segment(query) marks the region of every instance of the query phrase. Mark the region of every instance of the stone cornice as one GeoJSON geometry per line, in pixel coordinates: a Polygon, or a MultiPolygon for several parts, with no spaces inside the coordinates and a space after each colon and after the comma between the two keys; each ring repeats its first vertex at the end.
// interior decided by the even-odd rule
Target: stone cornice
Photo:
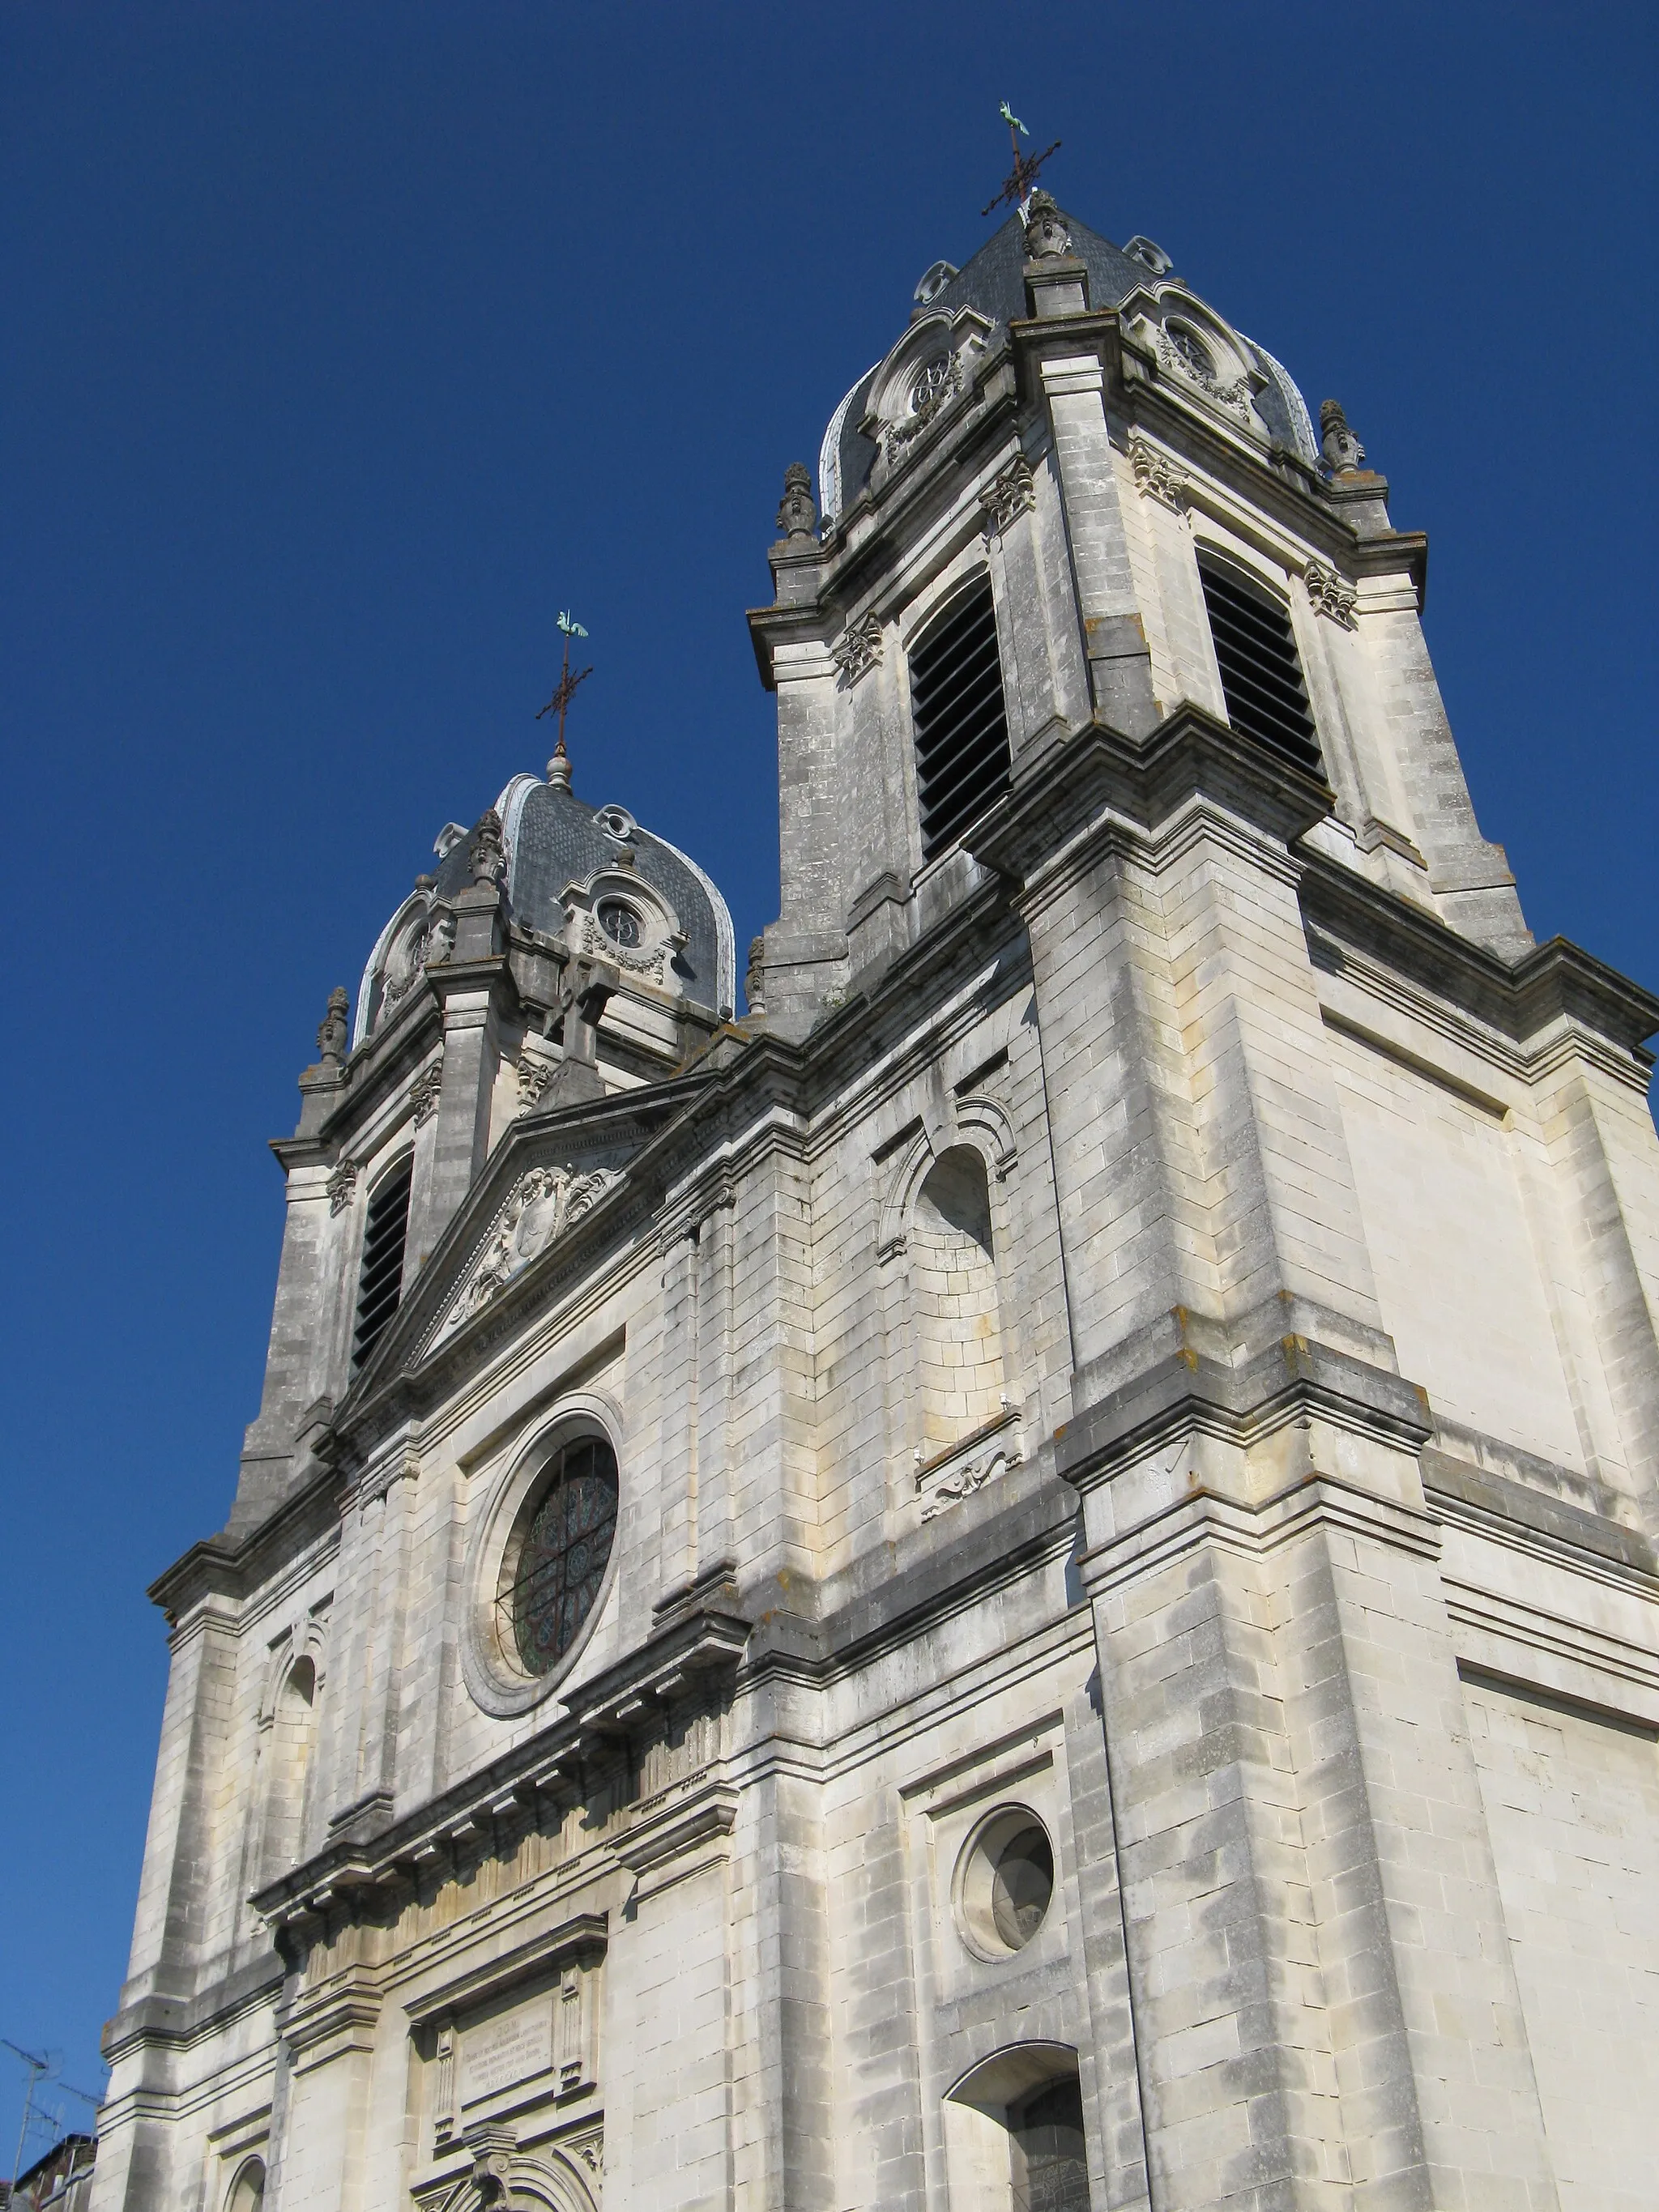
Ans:
{"type": "Polygon", "coordinates": [[[404,1819],[367,1834],[343,1834],[253,1897],[254,1905],[292,1944],[338,1917],[374,1917],[388,1901],[416,1886],[423,1867],[451,1865],[456,1852],[493,1851],[505,1830],[534,1814],[539,1793],[557,1795],[560,1781],[592,1758],[611,1759],[629,1737],[657,1727],[665,1703],[732,1680],[742,1660],[751,1624],[735,1610],[735,1592],[726,1585],[666,1613],[646,1642],[619,1662],[575,1688],[563,1700],[568,1716],[532,1735],[404,1819]]]}
{"type": "Polygon", "coordinates": [[[137,2044],[161,2044],[180,2049],[222,2029],[235,2018],[276,2003],[288,1969],[280,1954],[274,1950],[227,1975],[190,1999],[153,1992],[124,2006],[105,2024],[100,2045],[106,2063],[114,2065],[137,2044]]]}
{"type": "Polygon", "coordinates": [[[448,2023],[456,2014],[486,1998],[494,1999],[565,1960],[603,1954],[608,1945],[609,1928],[607,1912],[580,1912],[532,1934],[503,1954],[465,1969],[463,1972],[410,1999],[404,2008],[411,2027],[448,2023]]]}
{"type": "Polygon", "coordinates": [[[1228,725],[1188,702],[1176,708],[1142,740],[1133,739],[1095,719],[1026,767],[1017,763],[1012,790],[968,835],[973,856],[1021,884],[1091,824],[1114,818],[1129,830],[1151,831],[1169,819],[1186,800],[1202,794],[1286,848],[1334,807],[1334,794],[1321,780],[1237,736],[1228,725]]]}
{"type": "Polygon", "coordinates": [[[319,1463],[310,1477],[258,1526],[240,1538],[221,1532],[196,1543],[150,1583],[147,1594],[174,1626],[215,1595],[239,1601],[264,1580],[273,1562],[333,1533],[346,1487],[333,1466],[319,1463]]]}
{"type": "Polygon", "coordinates": [[[1168,1355],[1079,1412],[1055,1436],[1058,1473],[1078,1488],[1087,1490],[1194,1426],[1245,1447],[1296,1420],[1313,1416],[1418,1454],[1433,1432],[1433,1420],[1420,1388],[1398,1375],[1304,1336],[1289,1335],[1234,1367],[1188,1347],[1168,1355]]]}
{"type": "Polygon", "coordinates": [[[1552,939],[1513,963],[1455,931],[1422,908],[1322,854],[1307,853],[1300,887],[1304,915],[1322,963],[1338,969],[1345,945],[1383,962],[1416,984],[1523,1047],[1558,1020],[1576,1024],[1609,1042],[1639,1071],[1652,1065],[1643,1042],[1659,1030],[1659,998],[1563,938],[1552,939]]]}

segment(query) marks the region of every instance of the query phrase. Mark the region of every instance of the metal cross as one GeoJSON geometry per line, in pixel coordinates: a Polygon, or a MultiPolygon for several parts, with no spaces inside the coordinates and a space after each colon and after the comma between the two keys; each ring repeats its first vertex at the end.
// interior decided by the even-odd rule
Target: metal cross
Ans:
{"type": "Polygon", "coordinates": [[[556,713],[558,732],[554,757],[566,757],[564,731],[567,711],[580,683],[593,672],[591,665],[573,676],[569,668],[571,637],[586,637],[586,629],[562,610],[556,622],[564,639],[561,681],[546,705],[537,713],[538,720],[556,713]]]}
{"type": "Polygon", "coordinates": [[[1024,204],[1042,165],[1059,149],[1061,142],[1056,139],[1043,153],[1029,158],[1022,154],[1019,138],[1030,136],[1025,125],[1012,112],[1008,101],[1000,103],[1000,116],[1009,125],[1013,158],[1013,171],[996,197],[981,212],[987,216],[1005,203],[1024,204]]]}

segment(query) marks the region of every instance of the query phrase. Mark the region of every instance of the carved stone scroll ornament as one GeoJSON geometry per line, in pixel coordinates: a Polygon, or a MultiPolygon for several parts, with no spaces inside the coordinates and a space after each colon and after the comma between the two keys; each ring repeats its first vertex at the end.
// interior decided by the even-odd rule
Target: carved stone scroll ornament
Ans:
{"type": "Polygon", "coordinates": [[[521,1114],[533,1110],[550,1085],[556,1070],[556,1063],[531,1057],[520,1057],[517,1070],[519,1110],[521,1114]]]}
{"type": "Polygon", "coordinates": [[[838,667],[842,686],[848,690],[882,660],[883,633],[880,621],[872,611],[848,625],[832,649],[832,655],[838,667]]]}
{"type": "Polygon", "coordinates": [[[453,1330],[480,1311],[623,1178],[616,1170],[599,1170],[576,1174],[563,1167],[539,1167],[526,1172],[509,1195],[444,1325],[447,1330],[453,1330]]]}
{"type": "Polygon", "coordinates": [[[512,2163],[517,2147],[516,2130],[509,2124],[489,2123],[468,2126],[462,2137],[473,2159],[472,2181],[479,2212],[492,2207],[492,2212],[507,2212],[510,2199],[512,2163]]]}
{"type": "Polygon", "coordinates": [[[1314,611],[1349,629],[1357,628],[1356,607],[1358,596],[1356,589],[1334,569],[1317,561],[1310,561],[1304,573],[1304,580],[1314,611]]]}
{"type": "Polygon", "coordinates": [[[386,958],[381,978],[380,1017],[383,1018],[404,998],[426,969],[443,963],[453,951],[455,933],[454,916],[441,908],[417,921],[392,947],[386,958]]]}
{"type": "Polygon", "coordinates": [[[1185,471],[1137,432],[1130,437],[1128,454],[1139,495],[1155,499],[1178,514],[1184,510],[1188,478],[1185,471]]]}
{"type": "Polygon", "coordinates": [[[912,380],[907,413],[882,425],[880,434],[883,453],[889,466],[894,466],[905,457],[910,446],[964,387],[965,375],[962,353],[951,351],[927,363],[912,380]]]}
{"type": "Polygon", "coordinates": [[[437,1112],[441,1096],[442,1078],[442,1057],[428,1066],[417,1079],[411,1093],[414,1127],[420,1127],[437,1112]]]}
{"type": "Polygon", "coordinates": [[[1032,472],[1024,455],[1018,455],[1001,470],[990,484],[979,492],[978,501],[986,516],[985,531],[987,537],[999,535],[1007,529],[1019,514],[1035,507],[1035,489],[1032,472]]]}
{"type": "Polygon", "coordinates": [[[589,2134],[568,2140],[562,2146],[574,2157],[580,2159],[590,2173],[601,2178],[604,2172],[604,2131],[600,2128],[589,2134]]]}
{"type": "Polygon", "coordinates": [[[593,914],[585,916],[580,952],[584,959],[602,961],[663,986],[672,945],[665,939],[652,945],[632,949],[619,943],[601,929],[593,914]]]}
{"type": "Polygon", "coordinates": [[[342,1159],[331,1175],[325,1187],[331,1216],[337,1216],[350,1204],[356,1194],[358,1170],[356,1164],[349,1159],[342,1159]]]}
{"type": "Polygon", "coordinates": [[[921,1518],[925,1523],[1006,1473],[1012,1460],[1006,1448],[998,1448],[980,1457],[953,1467],[933,1486],[925,1488],[921,1518]]]}

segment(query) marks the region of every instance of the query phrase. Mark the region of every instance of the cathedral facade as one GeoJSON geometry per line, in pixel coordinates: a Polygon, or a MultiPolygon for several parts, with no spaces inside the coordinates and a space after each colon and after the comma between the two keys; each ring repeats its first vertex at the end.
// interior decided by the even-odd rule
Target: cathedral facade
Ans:
{"type": "Polygon", "coordinates": [[[1659,2203],[1649,2130],[1659,2077],[1659,1152],[1645,1095],[1659,1002],[1567,942],[1534,943],[1502,851],[1480,831],[1420,630],[1426,556],[1346,421],[1188,287],[1150,240],[1115,247],[1036,191],[963,268],[931,267],[894,346],[836,410],[817,471],[789,471],[753,646],[778,712],[782,913],[751,949],[741,1017],[730,917],[708,878],[624,806],[579,798],[563,750],[438,843],[303,1073],[266,1381],[228,1522],[161,1577],[172,1666],[129,1976],[107,2034],[96,2212],[1626,2212],[1659,2203]]]}

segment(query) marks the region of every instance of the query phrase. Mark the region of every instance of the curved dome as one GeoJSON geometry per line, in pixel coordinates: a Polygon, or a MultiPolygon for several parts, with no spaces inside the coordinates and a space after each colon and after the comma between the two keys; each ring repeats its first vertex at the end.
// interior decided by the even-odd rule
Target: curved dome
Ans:
{"type": "MultiPolygon", "coordinates": [[[[1025,248],[1023,221],[1018,213],[1009,218],[963,267],[939,284],[936,273],[950,264],[935,263],[918,289],[917,313],[951,316],[969,307],[1001,329],[1029,314],[1024,284],[1025,248]]],[[[859,428],[866,416],[872,388],[884,364],[877,362],[860,378],[836,408],[825,433],[819,459],[819,507],[826,521],[835,521],[855,502],[869,480],[878,448],[859,428]]],[[[1074,253],[1088,271],[1090,301],[1096,309],[1113,309],[1171,268],[1167,257],[1143,238],[1121,249],[1068,215],[1064,216],[1074,253]]],[[[1281,364],[1248,339],[1268,381],[1254,403],[1273,440],[1316,467],[1321,453],[1303,396],[1281,364]]]]}
{"type": "MultiPolygon", "coordinates": [[[[728,1018],[735,1002],[735,944],[729,909],[714,884],[697,865],[672,843],[644,828],[618,803],[591,807],[564,784],[547,783],[528,774],[514,777],[495,801],[507,858],[507,890],[514,920],[522,927],[553,938],[565,935],[570,917],[564,893],[625,861],[639,882],[658,895],[674,918],[684,941],[674,952],[673,972],[678,994],[714,1017],[728,1018]]],[[[419,975],[443,902],[471,884],[471,833],[450,823],[436,840],[437,866],[389,920],[368,960],[357,999],[352,1046],[358,1045],[419,975]]]]}

